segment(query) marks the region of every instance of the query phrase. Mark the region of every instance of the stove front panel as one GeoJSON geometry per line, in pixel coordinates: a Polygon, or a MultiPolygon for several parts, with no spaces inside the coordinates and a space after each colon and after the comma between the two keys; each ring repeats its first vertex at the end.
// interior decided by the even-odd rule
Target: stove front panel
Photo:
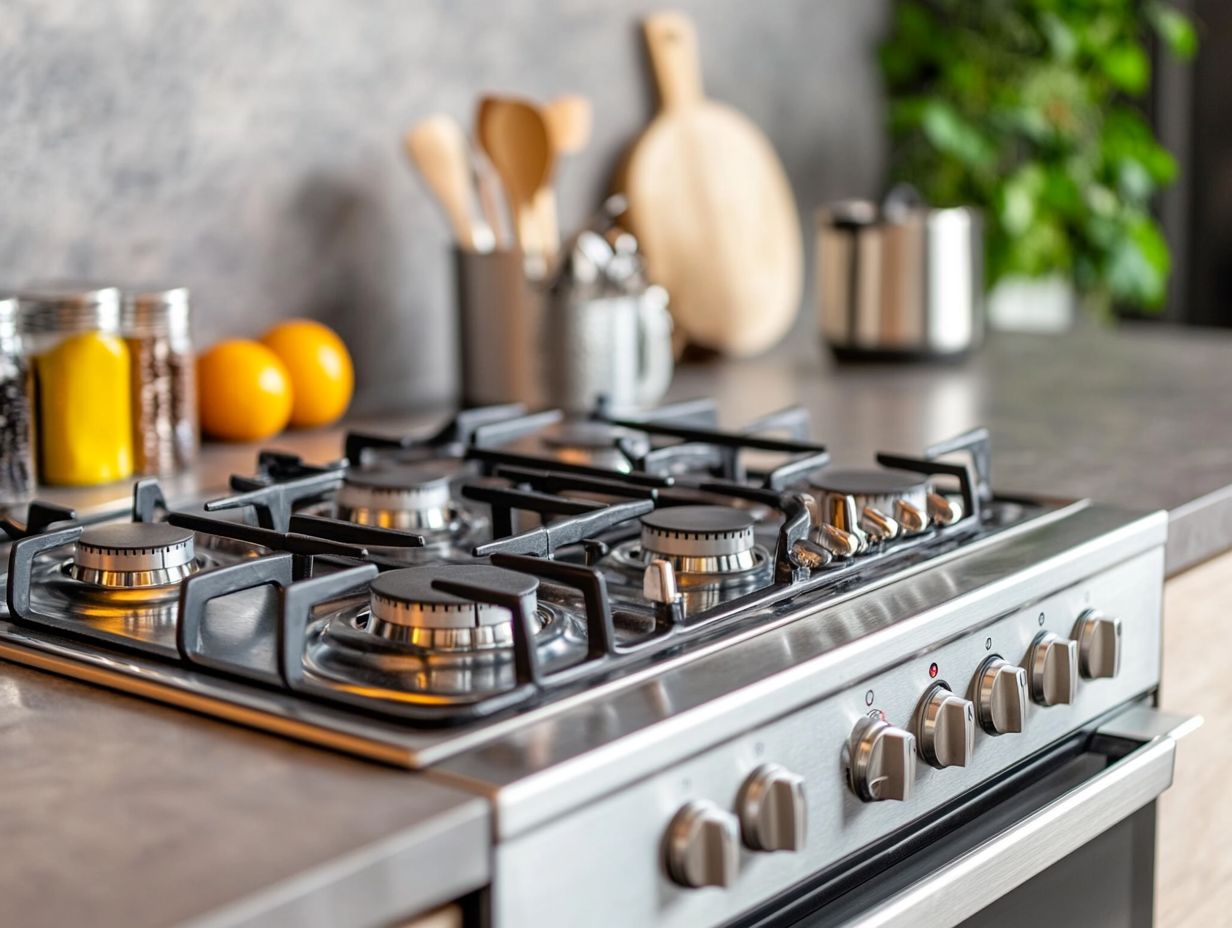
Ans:
{"type": "MultiPolygon", "coordinates": [[[[983,785],[1001,773],[1046,750],[1120,706],[1155,690],[1159,680],[1163,548],[1157,546],[1067,587],[1022,601],[947,641],[941,641],[826,698],[687,759],[550,823],[497,845],[493,901],[496,927],[532,923],[549,926],[649,924],[695,926],[722,924],[983,785]],[[977,671],[992,654],[1029,669],[1028,651],[1039,636],[1050,632],[1068,641],[1080,614],[1092,607],[1121,618],[1122,656],[1118,674],[1112,679],[1080,680],[1071,704],[1045,707],[1029,700],[1022,733],[993,736],[977,726],[970,764],[937,770],[918,759],[906,801],[861,802],[848,785],[847,746],[852,728],[871,715],[912,732],[924,693],[942,680],[963,698],[973,699],[977,671]],[[740,826],[745,782],[756,769],[771,762],[802,778],[807,831],[800,850],[751,851],[740,826]],[[706,802],[713,819],[694,850],[694,873],[717,877],[730,865],[729,886],[687,889],[668,874],[669,829],[683,806],[706,802]],[[717,849],[733,832],[738,836],[726,863],[717,849]]],[[[1047,590],[1047,578],[1040,578],[1039,593],[1047,590]]]]}

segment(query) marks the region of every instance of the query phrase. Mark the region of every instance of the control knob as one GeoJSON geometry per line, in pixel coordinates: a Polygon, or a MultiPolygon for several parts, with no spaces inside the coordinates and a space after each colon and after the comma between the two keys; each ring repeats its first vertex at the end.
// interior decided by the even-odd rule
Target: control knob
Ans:
{"type": "Polygon", "coordinates": [[[848,767],[849,785],[858,797],[867,802],[886,800],[906,800],[909,796],[916,769],[916,747],[914,735],[878,719],[866,717],[857,722],[848,742],[848,767]]]}
{"type": "Polygon", "coordinates": [[[765,764],[754,770],[742,786],[738,800],[738,808],[745,844],[754,850],[771,851],[783,850],[798,851],[804,847],[807,825],[807,810],[802,777],[776,764],[765,764]]]}
{"type": "Polygon", "coordinates": [[[977,714],[980,725],[988,734],[997,735],[1023,732],[1028,696],[1028,683],[1026,671],[996,655],[986,660],[976,675],[975,693],[977,714]]]}
{"type": "Polygon", "coordinates": [[[1028,659],[1032,699],[1041,705],[1048,706],[1071,703],[1077,690],[1078,668],[1078,642],[1063,638],[1053,633],[1045,632],[1037,637],[1030,650],[1028,659]]]}
{"type": "Polygon", "coordinates": [[[1120,667],[1122,634],[1120,620],[1090,609],[1083,612],[1079,617],[1072,637],[1078,642],[1079,672],[1084,679],[1091,680],[1116,677],[1120,667]]]}
{"type": "Polygon", "coordinates": [[[934,768],[942,768],[954,766],[966,767],[974,751],[975,711],[972,702],[954,694],[945,683],[936,683],[926,693],[917,712],[916,737],[921,757],[934,768]]]}
{"type": "Polygon", "coordinates": [[[739,866],[739,827],[735,816],[706,801],[693,801],[681,808],[669,826],[666,845],[668,873],[680,885],[696,888],[711,886],[727,887],[735,880],[739,866]]]}

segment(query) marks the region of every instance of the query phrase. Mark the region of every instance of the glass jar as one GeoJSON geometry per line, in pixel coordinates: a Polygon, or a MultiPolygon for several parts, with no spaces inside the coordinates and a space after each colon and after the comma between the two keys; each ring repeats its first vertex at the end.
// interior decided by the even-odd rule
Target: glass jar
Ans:
{"type": "Polygon", "coordinates": [[[17,326],[18,303],[16,298],[0,295],[0,503],[5,504],[22,501],[30,495],[34,482],[34,461],[32,400],[33,386],[29,364],[22,352],[22,345],[17,326]]]}
{"type": "Polygon", "coordinates": [[[183,287],[124,289],[120,327],[130,353],[134,466],[139,474],[169,473],[187,467],[196,454],[198,443],[194,357],[189,324],[189,291],[183,287]]]}
{"type": "Polygon", "coordinates": [[[129,349],[120,334],[120,292],[115,288],[52,285],[27,289],[19,294],[19,327],[28,357],[32,358],[36,396],[38,465],[40,481],[50,484],[82,486],[103,484],[131,477],[133,470],[130,367],[129,349]]]}

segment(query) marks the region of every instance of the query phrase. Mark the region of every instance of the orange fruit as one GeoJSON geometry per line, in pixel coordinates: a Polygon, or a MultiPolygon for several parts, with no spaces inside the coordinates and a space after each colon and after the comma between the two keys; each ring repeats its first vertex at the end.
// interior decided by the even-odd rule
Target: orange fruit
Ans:
{"type": "Polygon", "coordinates": [[[341,417],[348,407],[353,393],[354,379],[352,360],[344,343],[335,332],[323,324],[311,320],[293,319],[272,327],[260,341],[279,357],[288,370],[292,387],[293,403],[290,421],[292,426],[303,428],[327,425],[341,417]]]}
{"type": "Polygon", "coordinates": [[[216,344],[198,358],[197,369],[200,422],[204,433],[215,438],[236,441],[256,441],[270,437],[282,431],[288,423],[292,408],[292,389],[290,377],[285,366],[276,354],[257,341],[234,339],[216,344]]]}

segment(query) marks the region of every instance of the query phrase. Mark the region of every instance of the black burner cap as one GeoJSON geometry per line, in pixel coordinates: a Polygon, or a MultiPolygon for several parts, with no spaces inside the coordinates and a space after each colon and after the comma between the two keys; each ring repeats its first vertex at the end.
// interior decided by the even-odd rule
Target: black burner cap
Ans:
{"type": "Polygon", "coordinates": [[[917,491],[924,487],[926,482],[924,476],[912,472],[892,469],[830,470],[826,469],[812,475],[809,482],[816,489],[828,492],[861,496],[904,495],[917,491]]]}
{"type": "Polygon", "coordinates": [[[412,490],[440,483],[449,479],[450,475],[445,469],[427,464],[392,464],[385,466],[352,470],[347,473],[345,479],[347,484],[354,487],[379,490],[412,490]]]}
{"type": "Polygon", "coordinates": [[[160,548],[181,545],[194,539],[194,531],[159,522],[153,523],[135,522],[95,526],[84,529],[78,543],[102,550],[132,550],[160,548]]]}
{"type": "Polygon", "coordinates": [[[552,429],[545,431],[541,437],[542,444],[550,448],[562,449],[601,450],[617,447],[618,441],[630,442],[638,451],[643,451],[649,447],[649,437],[646,433],[602,422],[583,420],[562,422],[552,429]]]}
{"type": "Polygon", "coordinates": [[[757,521],[748,511],[733,507],[713,505],[691,505],[689,506],[667,507],[656,510],[642,518],[642,524],[646,527],[665,533],[700,534],[732,534],[750,531],[757,521]]]}
{"type": "Polygon", "coordinates": [[[462,605],[471,601],[432,588],[433,581],[442,580],[476,585],[525,598],[535,593],[539,585],[538,579],[527,575],[483,564],[458,564],[414,567],[388,571],[381,574],[371,583],[371,591],[375,594],[393,601],[411,604],[462,605]]]}

